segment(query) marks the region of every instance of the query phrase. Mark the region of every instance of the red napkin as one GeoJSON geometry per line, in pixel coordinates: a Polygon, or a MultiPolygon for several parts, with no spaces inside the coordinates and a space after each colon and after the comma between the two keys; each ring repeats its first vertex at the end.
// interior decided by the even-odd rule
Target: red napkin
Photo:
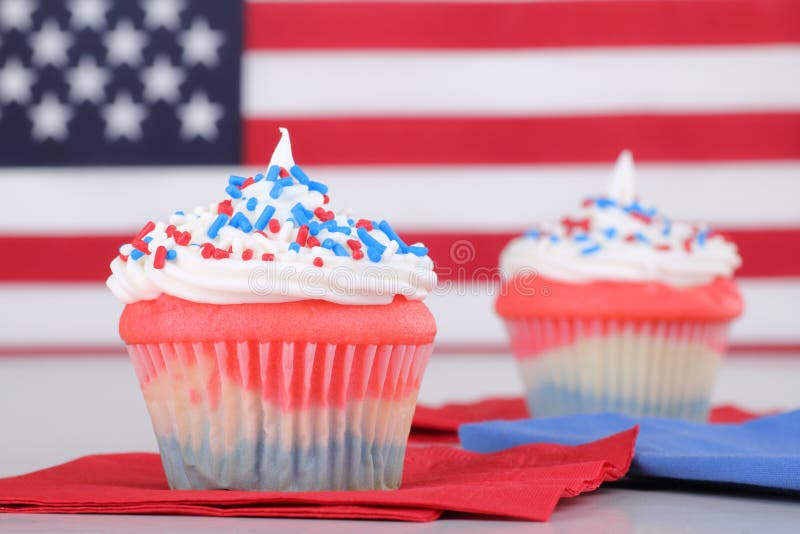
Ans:
{"type": "Polygon", "coordinates": [[[596,489],[602,482],[620,479],[629,469],[638,428],[634,428],[599,441],[575,447],[546,444],[526,445],[491,454],[471,453],[451,447],[413,447],[408,449],[402,487],[395,491],[320,492],[289,493],[224,491],[169,491],[158,454],[137,453],[87,456],[59,466],[17,477],[0,479],[0,512],[55,513],[150,514],[269,517],[341,518],[431,521],[448,511],[539,521],[548,519],[560,498],[573,496],[596,489]]]}
{"type": "MultiPolygon", "coordinates": [[[[425,443],[458,443],[457,429],[462,424],[504,419],[513,420],[528,418],[529,414],[524,398],[491,398],[471,403],[453,403],[439,407],[417,406],[413,419],[410,440],[412,444],[425,443]]],[[[732,405],[722,405],[712,409],[709,418],[710,423],[739,423],[758,417],[759,414],[752,413],[732,405]]]]}

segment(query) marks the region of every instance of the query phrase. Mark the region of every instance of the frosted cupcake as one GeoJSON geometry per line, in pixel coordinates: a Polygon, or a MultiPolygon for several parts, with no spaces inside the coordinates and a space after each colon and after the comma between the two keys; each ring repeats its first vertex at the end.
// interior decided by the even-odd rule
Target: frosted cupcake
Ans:
{"type": "Polygon", "coordinates": [[[586,199],[577,215],[563,218],[558,224],[540,227],[512,241],[501,254],[501,270],[506,278],[496,302],[496,312],[504,319],[526,391],[529,408],[536,417],[592,412],[616,411],[639,416],[653,416],[705,420],[719,363],[725,350],[729,323],[743,312],[742,298],[731,276],[741,262],[735,245],[705,226],[674,222],[656,210],[642,205],[635,199],[632,155],[621,153],[607,196],[586,199]]]}
{"type": "Polygon", "coordinates": [[[230,489],[283,491],[389,489],[400,485],[404,453],[421,378],[432,349],[436,328],[432,315],[421,301],[436,284],[432,263],[423,244],[406,244],[386,221],[360,219],[330,209],[327,186],[309,177],[293,162],[288,132],[284,130],[266,174],[249,177],[230,176],[222,202],[171,215],[168,223],[147,223],[112,263],[108,286],[126,305],[120,321],[120,335],[126,343],[150,413],[169,484],[174,489],[230,489]]]}

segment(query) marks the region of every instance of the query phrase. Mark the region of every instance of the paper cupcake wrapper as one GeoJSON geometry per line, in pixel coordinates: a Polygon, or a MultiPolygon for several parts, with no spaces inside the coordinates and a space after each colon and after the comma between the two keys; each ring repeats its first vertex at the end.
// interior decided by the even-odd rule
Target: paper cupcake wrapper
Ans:
{"type": "Polygon", "coordinates": [[[231,489],[277,491],[396,489],[401,481],[404,454],[422,375],[433,345],[347,345],[286,342],[222,341],[218,342],[141,344],[128,347],[157,436],[163,464],[170,486],[175,489],[231,489]]]}
{"type": "Polygon", "coordinates": [[[691,321],[633,321],[606,319],[559,319],[531,318],[520,320],[507,320],[506,324],[526,392],[529,409],[537,417],[561,416],[579,413],[620,412],[636,416],[666,417],[700,421],[706,419],[717,371],[726,347],[728,323],[712,323],[691,321]]]}

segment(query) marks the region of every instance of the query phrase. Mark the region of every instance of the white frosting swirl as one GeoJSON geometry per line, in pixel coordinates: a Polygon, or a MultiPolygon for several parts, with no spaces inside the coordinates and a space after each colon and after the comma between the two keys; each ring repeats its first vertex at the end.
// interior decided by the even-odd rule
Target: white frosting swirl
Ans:
{"type": "Polygon", "coordinates": [[[534,272],[543,277],[570,282],[587,282],[600,280],[621,281],[658,281],[677,287],[704,285],[719,276],[729,277],[741,263],[736,246],[705,226],[673,222],[655,210],[642,207],[635,199],[634,163],[629,151],[622,151],[606,197],[586,199],[580,212],[555,224],[545,225],[513,240],[501,254],[500,264],[503,274],[510,278],[521,272],[534,272]]]}
{"type": "Polygon", "coordinates": [[[282,136],[276,148],[266,177],[259,175],[243,188],[240,177],[232,177],[228,189],[230,204],[231,215],[220,216],[227,210],[216,203],[187,213],[175,212],[167,223],[156,223],[120,249],[120,256],[113,260],[107,285],[118,298],[126,303],[153,299],[166,294],[197,302],[219,304],[262,302],[271,303],[310,299],[320,299],[342,304],[389,304],[397,294],[413,300],[422,300],[437,283],[432,262],[422,244],[406,245],[384,221],[357,222],[347,211],[330,212],[325,185],[311,180],[294,164],[288,132],[281,128],[282,136]],[[266,211],[281,227],[270,226],[262,215],[266,211]],[[297,244],[299,234],[308,230],[309,242],[297,244]],[[289,177],[276,176],[281,168],[292,173],[289,177]]]}

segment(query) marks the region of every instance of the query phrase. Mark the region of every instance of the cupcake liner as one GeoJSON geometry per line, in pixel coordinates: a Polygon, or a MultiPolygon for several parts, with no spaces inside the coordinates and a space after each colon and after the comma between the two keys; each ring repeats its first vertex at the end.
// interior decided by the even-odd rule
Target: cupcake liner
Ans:
{"type": "Polygon", "coordinates": [[[706,419],[718,367],[726,348],[728,322],[713,323],[694,321],[643,321],[604,319],[531,318],[527,319],[506,320],[506,324],[526,392],[529,409],[537,417],[613,411],[638,416],[666,417],[700,421],[706,419]]]}
{"type": "Polygon", "coordinates": [[[392,489],[400,485],[405,448],[422,376],[433,345],[355,345],[284,342],[221,341],[217,342],[140,344],[128,347],[158,439],[162,460],[170,486],[175,489],[237,489],[273,491],[392,489]]]}

